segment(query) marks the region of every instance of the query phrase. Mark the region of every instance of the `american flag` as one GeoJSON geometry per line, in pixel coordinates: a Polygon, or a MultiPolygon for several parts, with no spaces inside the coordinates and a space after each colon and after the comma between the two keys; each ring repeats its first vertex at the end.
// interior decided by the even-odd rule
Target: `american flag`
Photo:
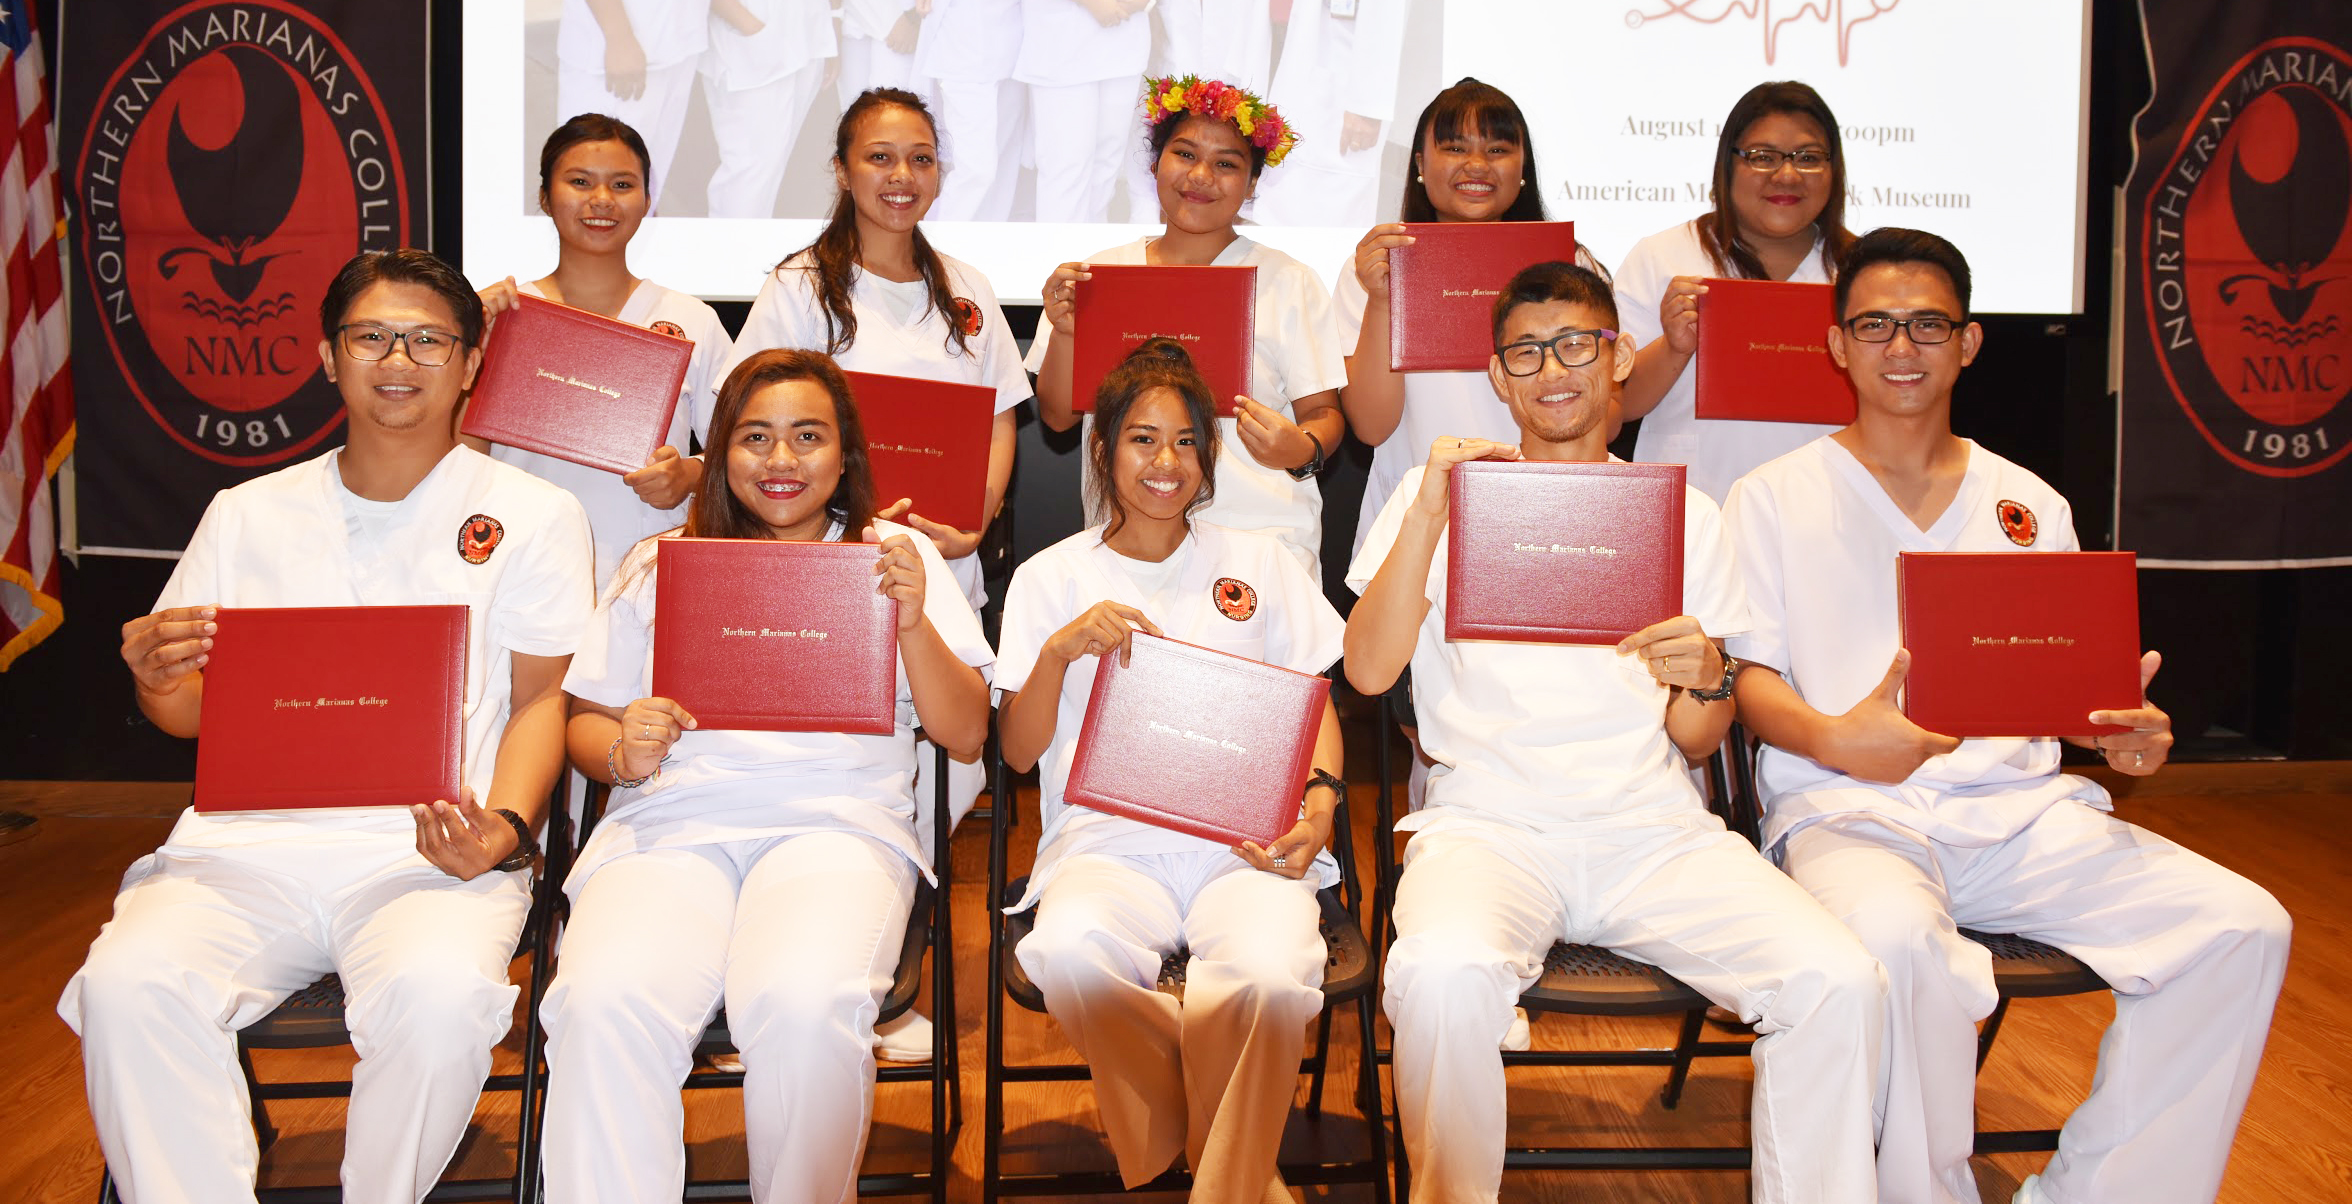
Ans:
{"type": "Polygon", "coordinates": [[[56,165],[55,134],[49,107],[42,52],[32,25],[29,0],[0,0],[0,256],[0,408],[0,559],[0,671],[57,627],[63,619],[49,481],[73,446],[74,416],[67,362],[69,330],[62,280],[63,219],[56,165]]]}

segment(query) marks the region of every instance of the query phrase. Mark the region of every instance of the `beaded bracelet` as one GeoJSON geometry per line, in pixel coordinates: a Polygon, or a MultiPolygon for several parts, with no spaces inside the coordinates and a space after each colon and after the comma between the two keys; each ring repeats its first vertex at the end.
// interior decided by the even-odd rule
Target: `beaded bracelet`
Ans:
{"type": "Polygon", "coordinates": [[[638,788],[658,774],[659,766],[652,772],[634,779],[624,778],[617,767],[617,755],[625,736],[617,736],[608,749],[608,771],[615,786],[622,788],[638,788]]]}

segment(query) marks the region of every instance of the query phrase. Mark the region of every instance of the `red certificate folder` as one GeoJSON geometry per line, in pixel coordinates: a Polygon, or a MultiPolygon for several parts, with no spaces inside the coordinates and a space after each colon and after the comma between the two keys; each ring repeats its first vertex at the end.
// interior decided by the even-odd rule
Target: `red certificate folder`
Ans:
{"type": "Polygon", "coordinates": [[[194,809],[201,812],[415,805],[460,798],[469,614],[463,605],[311,608],[219,608],[211,658],[204,671],[202,716],[193,793],[194,809]]]}
{"type": "Polygon", "coordinates": [[[1710,278],[1699,300],[1699,344],[1695,365],[1695,413],[1698,418],[1847,425],[1855,420],[1856,402],[1850,380],[1829,356],[1825,331],[1836,322],[1832,284],[1710,278]]]}
{"type": "Polygon", "coordinates": [[[1493,351],[1492,316],[1496,296],[1517,272],[1536,263],[1576,261],[1574,222],[1491,222],[1487,223],[1407,223],[1406,229],[1416,242],[1390,249],[1390,369],[1399,372],[1485,370],[1493,351]]]}
{"type": "Polygon", "coordinates": [[[1254,339],[1255,266],[1093,265],[1090,279],[1077,283],[1073,311],[1072,398],[1075,411],[1092,411],[1098,385],[1135,347],[1154,335],[1175,338],[1184,345],[1210,388],[1220,417],[1234,413],[1234,395],[1249,393],[1254,339]]]}
{"type": "Polygon", "coordinates": [[[1264,845],[1295,827],[1330,684],[1328,680],[1174,640],[1135,633],[1130,664],[1121,666],[1115,653],[1101,658],[1064,796],[1067,801],[1228,845],[1248,840],[1264,845]]]}
{"type": "Polygon", "coordinates": [[[876,591],[877,548],[873,544],[671,538],[657,546],[656,609],[652,679],[653,696],[672,698],[694,716],[700,729],[838,732],[887,735],[896,730],[896,601],[876,591]]]}
{"type": "Polygon", "coordinates": [[[521,296],[516,307],[497,318],[484,347],[484,362],[460,427],[467,434],[625,475],[643,466],[667,433],[694,348],[692,342],[534,297],[521,296]]]}
{"type": "Polygon", "coordinates": [[[1956,737],[2090,736],[2128,729],[2086,721],[2091,710],[2137,708],[2142,702],[2135,554],[2129,552],[1905,553],[1899,555],[1898,582],[1903,644],[1913,656],[1903,695],[1906,716],[1926,730],[1956,737]]]}
{"type": "Polygon", "coordinates": [[[878,503],[887,507],[901,498],[913,498],[915,515],[964,531],[980,530],[983,520],[997,391],[989,387],[851,371],[847,372],[865,434],[878,503]]]}
{"type": "Polygon", "coordinates": [[[1682,612],[1685,467],[1671,464],[1477,461],[1456,466],[1449,484],[1450,523],[1446,627],[1447,640],[1496,640],[1607,645],[1682,612]]]}

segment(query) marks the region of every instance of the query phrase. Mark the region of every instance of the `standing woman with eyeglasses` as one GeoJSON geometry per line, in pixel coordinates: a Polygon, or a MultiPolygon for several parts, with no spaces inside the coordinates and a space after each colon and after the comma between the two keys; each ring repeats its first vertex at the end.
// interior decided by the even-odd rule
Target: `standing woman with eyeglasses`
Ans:
{"type": "Polygon", "coordinates": [[[688,455],[690,434],[704,434],[731,344],[716,311],[700,300],[631,274],[626,250],[650,208],[652,170],[646,144],[634,127],[602,113],[582,113],[567,120],[542,144],[540,206],[553,223],[559,249],[556,269],[543,278],[519,285],[511,276],[480,291],[492,323],[526,294],[693,341],[694,347],[681,395],[661,444],[637,471],[621,475],[520,448],[468,438],[475,448],[572,492],[588,514],[595,547],[595,582],[600,593],[630,549],[641,539],[680,524],[704,465],[688,455]]]}
{"type": "Polygon", "coordinates": [[[1844,223],[1846,173],[1838,124],[1824,99],[1804,82],[1759,83],[1736,102],[1723,124],[1713,175],[1713,210],[1640,241],[1620,264],[1614,289],[1625,330],[1641,344],[1635,368],[1620,394],[1625,419],[1641,419],[1636,460],[1688,464],[1688,483],[1721,503],[1736,478],[1835,429],[1826,425],[1697,419],[1694,412],[1699,300],[1708,277],[1830,283],[1836,261],[1855,239],[1844,223]]]}

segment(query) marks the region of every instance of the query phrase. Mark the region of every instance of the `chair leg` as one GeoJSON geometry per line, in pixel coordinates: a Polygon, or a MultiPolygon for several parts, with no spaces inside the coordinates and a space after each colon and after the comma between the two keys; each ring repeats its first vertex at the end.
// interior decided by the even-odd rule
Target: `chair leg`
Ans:
{"type": "Polygon", "coordinates": [[[1321,1117],[1322,1105],[1329,1054],[1332,1023],[1330,1010],[1326,1008],[1318,1014],[1314,1056],[1310,1078],[1310,1092],[1305,1113],[1310,1117],[1321,1117]]]}
{"type": "MultiPolygon", "coordinates": [[[[1373,1180],[1374,1204],[1389,1204],[1387,1129],[1387,1115],[1381,1104],[1376,1039],[1375,1015],[1377,992],[1361,997],[1357,1002],[1359,1037],[1359,1103],[1366,1123],[1375,1170],[1373,1180]]],[[[1404,1185],[1400,1177],[1398,1188],[1401,1194],[1404,1185]]]]}
{"type": "Polygon", "coordinates": [[[2006,995],[1998,999],[1996,1006],[1986,1019],[1980,1031],[1976,1063],[1976,1068],[1980,1072],[1988,1057],[2010,1002],[2006,995]]]}
{"type": "Polygon", "coordinates": [[[1706,1012],[1704,1007],[1685,1013],[1677,1041],[1674,1062],[1662,1096],[1662,1106],[1668,1110],[1676,1107],[1695,1054],[1695,1048],[1702,1033],[1706,1012]]]}
{"type": "Polygon", "coordinates": [[[120,1196],[112,1179],[110,1169],[102,1169],[102,1176],[99,1194],[99,1204],[122,1204],[120,1196]]]}
{"type": "Polygon", "coordinates": [[[261,1095],[257,1074],[248,1048],[239,1040],[237,1048],[239,1061],[247,1086],[254,1130],[259,1150],[265,1151],[273,1145],[278,1134],[268,1115],[266,1102],[261,1095]]]}

